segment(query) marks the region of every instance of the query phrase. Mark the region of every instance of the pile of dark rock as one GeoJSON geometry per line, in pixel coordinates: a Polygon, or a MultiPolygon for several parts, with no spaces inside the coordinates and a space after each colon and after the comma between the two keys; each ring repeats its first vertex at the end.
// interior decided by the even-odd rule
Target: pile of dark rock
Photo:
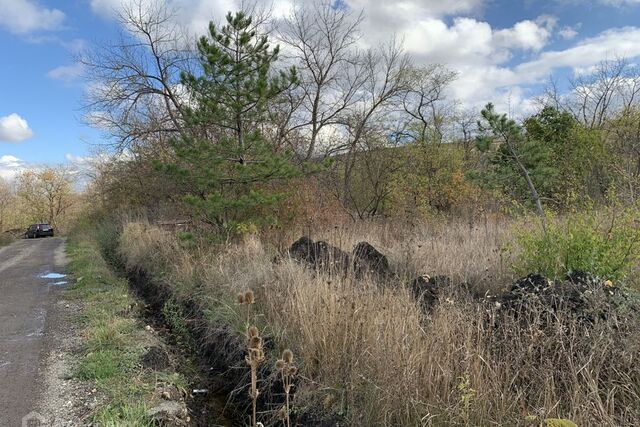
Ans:
{"type": "Polygon", "coordinates": [[[568,314],[579,319],[591,322],[608,317],[611,313],[618,312],[622,309],[637,310],[636,303],[628,293],[616,286],[609,280],[605,280],[587,272],[575,271],[567,274],[564,278],[552,280],[538,274],[531,274],[518,280],[503,294],[496,299],[498,306],[503,310],[518,313],[535,310],[539,312],[542,310],[554,315],[561,313],[568,314]]]}
{"type": "MultiPolygon", "coordinates": [[[[407,285],[410,291],[425,312],[429,312],[439,303],[450,298],[455,299],[461,297],[474,299],[490,308],[513,314],[536,310],[554,314],[559,312],[566,313],[588,321],[593,321],[621,308],[639,311],[638,303],[625,292],[610,281],[595,276],[587,272],[577,271],[568,274],[562,279],[551,280],[539,274],[531,274],[518,280],[504,292],[497,295],[474,295],[468,283],[455,283],[451,278],[442,275],[430,276],[424,275],[411,280],[407,285]]],[[[314,241],[308,237],[302,237],[292,244],[288,252],[290,257],[316,271],[327,273],[345,275],[351,270],[358,277],[368,275],[385,282],[398,278],[394,273],[386,256],[367,242],[360,242],[348,253],[324,241],[314,241]]]]}
{"type": "Polygon", "coordinates": [[[288,252],[291,258],[306,265],[316,271],[344,275],[352,269],[358,278],[367,275],[375,276],[381,279],[388,279],[394,276],[389,264],[387,257],[367,242],[361,242],[356,245],[350,254],[324,241],[314,241],[310,238],[305,236],[293,243],[288,252]]]}
{"type": "Polygon", "coordinates": [[[453,296],[456,291],[466,292],[466,286],[454,286],[453,281],[447,276],[441,275],[433,276],[423,275],[412,280],[409,284],[409,289],[414,298],[418,301],[423,310],[428,311],[441,301],[453,296]]]}

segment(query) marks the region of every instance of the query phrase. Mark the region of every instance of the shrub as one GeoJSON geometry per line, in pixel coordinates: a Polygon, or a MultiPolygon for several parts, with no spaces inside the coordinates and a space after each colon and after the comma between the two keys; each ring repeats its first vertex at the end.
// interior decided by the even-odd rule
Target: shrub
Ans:
{"type": "Polygon", "coordinates": [[[517,233],[516,240],[521,250],[516,259],[514,269],[517,274],[539,273],[551,278],[559,278],[571,271],[586,271],[603,278],[614,280],[627,279],[640,257],[640,232],[634,218],[637,211],[633,209],[615,209],[605,215],[594,213],[572,215],[563,219],[549,222],[546,233],[540,229],[527,230],[517,233]]]}
{"type": "Polygon", "coordinates": [[[114,219],[112,218],[93,223],[94,231],[97,242],[102,252],[102,254],[107,262],[113,264],[117,264],[118,257],[117,256],[118,239],[119,231],[119,223],[114,219]]]}

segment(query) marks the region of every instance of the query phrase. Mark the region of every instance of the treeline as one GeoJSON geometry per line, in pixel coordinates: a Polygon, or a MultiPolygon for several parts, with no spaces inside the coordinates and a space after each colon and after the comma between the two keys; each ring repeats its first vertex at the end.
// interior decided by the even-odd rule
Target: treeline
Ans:
{"type": "Polygon", "coordinates": [[[153,216],[189,216],[225,236],[267,225],[322,223],[343,218],[366,219],[379,217],[418,221],[433,215],[448,214],[476,217],[481,213],[563,212],[598,204],[635,203],[640,173],[640,109],[636,98],[640,89],[640,71],[622,59],[600,63],[593,73],[575,78],[564,95],[552,86],[539,100],[539,111],[520,121],[512,120],[489,104],[481,111],[468,110],[447,95],[457,73],[440,64],[418,65],[394,38],[379,46],[363,49],[360,30],[362,15],[322,0],[297,6],[287,19],[274,19],[258,8],[228,15],[223,25],[210,24],[207,34],[194,41],[175,21],[167,7],[134,2],[120,11],[119,18],[124,30],[123,41],[102,47],[84,60],[93,84],[86,107],[88,121],[104,130],[119,156],[101,165],[89,189],[102,210],[142,211],[153,216]]]}
{"type": "Polygon", "coordinates": [[[22,172],[12,180],[0,180],[0,232],[8,231],[17,234],[24,232],[31,223],[48,222],[55,228],[59,230],[64,230],[72,223],[84,206],[83,196],[76,190],[75,185],[77,177],[76,172],[64,167],[48,167],[50,168],[27,170],[22,172]]]}

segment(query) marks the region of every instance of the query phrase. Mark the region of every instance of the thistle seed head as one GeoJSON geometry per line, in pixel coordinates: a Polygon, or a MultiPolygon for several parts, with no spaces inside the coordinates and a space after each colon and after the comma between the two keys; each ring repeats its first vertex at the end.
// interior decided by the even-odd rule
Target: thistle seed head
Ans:
{"type": "Polygon", "coordinates": [[[286,408],[284,406],[279,410],[277,415],[280,420],[286,420],[287,416],[286,408]]]}
{"type": "Polygon", "coordinates": [[[244,296],[244,294],[240,293],[237,296],[237,303],[241,305],[245,303],[244,296]]]}
{"type": "Polygon", "coordinates": [[[327,410],[331,408],[335,402],[336,398],[333,394],[328,394],[325,398],[323,402],[323,407],[324,405],[325,410],[327,410]]]}
{"type": "Polygon", "coordinates": [[[252,336],[249,342],[249,347],[253,349],[258,349],[261,347],[262,343],[262,339],[258,336],[254,336],[253,338],[252,336]]]}
{"type": "Polygon", "coordinates": [[[282,359],[287,363],[289,363],[293,362],[293,353],[291,350],[287,349],[286,350],[282,352],[282,359]]]}
{"type": "Polygon", "coordinates": [[[248,348],[249,354],[249,358],[252,362],[257,364],[261,363],[264,359],[264,353],[262,349],[260,348],[250,348],[249,350],[248,348]]]}
{"type": "Polygon", "coordinates": [[[244,296],[245,303],[248,304],[254,304],[255,300],[254,294],[252,290],[247,290],[244,296]]]}
{"type": "Polygon", "coordinates": [[[248,336],[251,338],[259,336],[259,332],[257,328],[258,327],[252,326],[248,329],[248,336]]]}
{"type": "Polygon", "coordinates": [[[283,359],[279,359],[276,361],[275,368],[278,370],[282,370],[285,368],[286,364],[284,360],[283,359]]]}

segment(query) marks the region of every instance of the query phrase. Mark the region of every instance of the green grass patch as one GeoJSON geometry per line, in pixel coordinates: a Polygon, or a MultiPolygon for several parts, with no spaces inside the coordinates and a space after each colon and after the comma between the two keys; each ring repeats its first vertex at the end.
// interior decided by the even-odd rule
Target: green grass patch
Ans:
{"type": "Polygon", "coordinates": [[[118,402],[107,405],[103,408],[99,409],[93,418],[95,424],[99,426],[110,427],[120,427],[124,425],[128,427],[145,427],[151,425],[146,414],[148,408],[143,404],[130,404],[126,402],[118,402]]]}
{"type": "Polygon", "coordinates": [[[515,273],[520,276],[533,272],[542,274],[550,278],[562,278],[570,271],[586,271],[602,278],[625,282],[630,285],[635,282],[634,274],[637,274],[637,264],[640,259],[640,229],[637,222],[638,209],[628,208],[601,213],[590,213],[574,214],[561,220],[550,221],[545,232],[540,229],[525,230],[517,232],[517,242],[521,249],[514,266],[515,273]]]}
{"type": "MultiPolygon", "coordinates": [[[[67,297],[72,300],[81,301],[83,309],[77,318],[83,339],[83,349],[74,373],[77,378],[88,382],[107,397],[107,401],[92,414],[92,420],[95,425],[106,426],[151,426],[151,421],[147,416],[147,402],[153,391],[158,380],[157,373],[144,371],[139,364],[139,360],[149,342],[148,336],[143,324],[137,320],[139,304],[129,292],[127,281],[114,274],[100,252],[97,241],[84,233],[70,236],[67,246],[67,252],[70,260],[67,271],[78,281],[68,292],[67,297]]],[[[182,381],[179,374],[175,374],[174,382],[178,383],[182,381]]]]}
{"type": "Polygon", "coordinates": [[[124,374],[124,362],[122,352],[111,350],[105,350],[86,354],[83,358],[76,372],[77,377],[84,380],[105,380],[120,375],[124,374]]]}
{"type": "Polygon", "coordinates": [[[0,247],[6,246],[10,244],[14,241],[17,240],[16,237],[8,233],[4,232],[0,232],[0,247]]]}

